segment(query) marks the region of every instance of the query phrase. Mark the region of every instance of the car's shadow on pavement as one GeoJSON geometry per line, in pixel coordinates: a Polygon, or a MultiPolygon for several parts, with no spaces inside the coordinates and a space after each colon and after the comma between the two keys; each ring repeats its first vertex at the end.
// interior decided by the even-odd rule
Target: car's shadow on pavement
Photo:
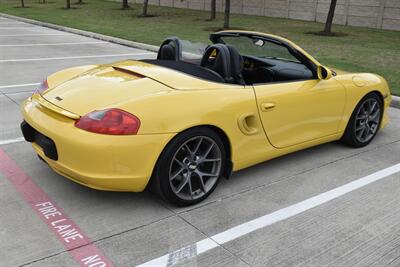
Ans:
{"type": "Polygon", "coordinates": [[[392,144],[394,142],[400,141],[400,132],[396,135],[392,126],[387,130],[381,131],[373,141],[366,147],[357,149],[346,146],[338,141],[324,144],[282,156],[233,173],[229,180],[222,179],[214,192],[203,202],[190,207],[177,207],[167,204],[173,210],[179,212],[184,212],[190,210],[227,198],[234,196],[238,194],[259,188],[259,187],[272,185],[288,179],[292,179],[295,176],[338,161],[349,159],[357,155],[371,151],[383,146],[392,144]]]}
{"type": "Polygon", "coordinates": [[[334,162],[340,161],[394,142],[400,140],[400,133],[396,132],[397,125],[391,125],[379,133],[376,138],[369,146],[358,149],[349,148],[338,142],[332,142],[296,152],[261,163],[234,173],[229,180],[222,179],[214,192],[204,201],[196,205],[188,207],[179,207],[165,202],[151,190],[147,189],[142,193],[100,191],[83,186],[61,176],[52,171],[48,166],[36,158],[29,161],[30,174],[50,196],[59,202],[66,203],[60,206],[78,213],[82,216],[90,210],[91,214],[101,214],[107,217],[123,217],[130,213],[136,218],[140,218],[139,213],[154,214],[163,214],[163,216],[170,216],[174,214],[198,208],[223,199],[228,198],[259,187],[272,185],[291,178],[294,176],[334,162]]]}

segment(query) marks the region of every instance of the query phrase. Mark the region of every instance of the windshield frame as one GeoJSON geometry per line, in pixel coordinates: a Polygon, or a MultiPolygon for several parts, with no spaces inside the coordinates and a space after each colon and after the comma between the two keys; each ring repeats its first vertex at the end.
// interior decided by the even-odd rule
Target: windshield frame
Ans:
{"type": "MultiPolygon", "coordinates": [[[[226,44],[221,37],[246,37],[252,39],[259,39],[279,45],[285,47],[291,55],[295,57],[299,62],[307,67],[312,72],[315,79],[317,78],[317,65],[305,55],[300,51],[287,42],[278,39],[271,36],[264,35],[258,34],[254,32],[250,32],[222,31],[223,32],[218,32],[211,34],[209,38],[213,44],[218,44],[216,43],[226,44]]],[[[256,55],[249,55],[257,58],[261,58],[256,55]]]]}

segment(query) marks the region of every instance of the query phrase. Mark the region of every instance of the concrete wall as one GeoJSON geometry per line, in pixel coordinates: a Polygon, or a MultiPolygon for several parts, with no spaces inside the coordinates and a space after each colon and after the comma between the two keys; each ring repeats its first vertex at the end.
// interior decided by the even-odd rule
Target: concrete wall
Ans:
{"type": "MultiPolygon", "coordinates": [[[[334,21],[335,24],[359,26],[382,29],[400,30],[400,0],[338,0],[334,21]]],[[[330,3],[330,0],[231,0],[231,9],[233,13],[250,14],[255,15],[296,19],[312,21],[324,22],[326,18],[330,3]]],[[[148,0],[151,4],[156,5],[203,10],[210,10],[210,0],[148,0]]],[[[218,11],[223,11],[224,0],[217,0],[217,7],[218,11]]],[[[143,0],[130,0],[134,2],[142,4],[143,0]]]]}

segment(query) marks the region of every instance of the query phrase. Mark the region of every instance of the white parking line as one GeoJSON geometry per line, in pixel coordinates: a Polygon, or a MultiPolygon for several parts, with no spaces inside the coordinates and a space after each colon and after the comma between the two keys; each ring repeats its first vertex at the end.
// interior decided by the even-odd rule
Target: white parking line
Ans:
{"type": "Polygon", "coordinates": [[[104,55],[99,55],[83,56],[63,57],[59,57],[31,58],[11,59],[6,59],[0,60],[0,63],[7,62],[17,62],[34,61],[38,61],[57,60],[68,59],[87,58],[107,57],[116,57],[135,56],[139,56],[154,55],[154,53],[149,53],[151,52],[147,53],[140,53],[124,54],[104,55]]]}
{"type": "Polygon", "coordinates": [[[341,186],[287,207],[242,224],[200,241],[145,263],[137,266],[143,267],[146,266],[171,266],[180,263],[235,239],[265,227],[289,218],[311,209],[358,189],[396,173],[400,172],[400,163],[384,169],[367,176],[363,177],[341,186]]]}
{"type": "Polygon", "coordinates": [[[91,42],[78,42],[60,43],[47,43],[29,44],[12,44],[0,45],[0,47],[22,47],[39,46],[52,46],[71,45],[77,45],[96,44],[110,44],[109,42],[99,41],[93,41],[91,42]]]}
{"type": "Polygon", "coordinates": [[[14,29],[12,30],[19,29],[42,29],[39,27],[33,26],[30,26],[26,27],[0,27],[0,31],[2,29],[14,29]]]}
{"type": "MultiPolygon", "coordinates": [[[[8,60],[0,60],[0,62],[6,62],[10,61],[14,62],[16,61],[20,61],[47,60],[67,59],[83,58],[100,57],[129,56],[134,55],[151,55],[155,54],[151,52],[148,53],[144,53],[126,54],[106,55],[83,56],[71,57],[48,58],[36,59],[8,60]]],[[[41,83],[28,83],[26,84],[20,84],[4,85],[0,85],[0,89],[10,88],[25,87],[32,86],[36,86],[40,84],[41,83]]],[[[95,43],[104,43],[108,44],[108,42],[92,42],[95,43]]]]}
{"type": "Polygon", "coordinates": [[[7,88],[23,87],[31,86],[35,86],[41,84],[39,83],[29,83],[27,84],[22,84],[6,85],[0,86],[0,89],[7,88]]]}
{"type": "Polygon", "coordinates": [[[24,138],[23,137],[19,137],[19,138],[4,140],[0,140],[0,145],[3,145],[16,143],[24,141],[24,138]]]}
{"type": "Polygon", "coordinates": [[[18,62],[37,61],[42,61],[57,60],[72,59],[91,58],[113,57],[135,56],[137,56],[154,55],[155,54],[150,52],[148,53],[137,53],[121,54],[101,55],[96,55],[80,56],[62,57],[42,58],[37,58],[17,59],[12,59],[0,60],[0,63],[9,62],[18,62]]]}
{"type": "Polygon", "coordinates": [[[0,33],[0,37],[12,37],[29,36],[59,36],[64,35],[75,36],[75,35],[68,33],[52,33],[44,34],[46,33],[40,34],[42,33],[35,34],[37,33],[33,33],[31,34],[9,34],[1,35],[0,33]]]}
{"type": "Polygon", "coordinates": [[[31,25],[31,24],[20,22],[15,21],[11,21],[1,20],[0,18],[0,25],[12,24],[21,25],[31,25]]]}

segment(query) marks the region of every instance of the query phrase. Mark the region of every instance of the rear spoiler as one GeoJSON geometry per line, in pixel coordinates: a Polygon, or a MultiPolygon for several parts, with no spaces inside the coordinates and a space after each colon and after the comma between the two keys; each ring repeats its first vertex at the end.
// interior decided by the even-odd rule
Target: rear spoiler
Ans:
{"type": "Polygon", "coordinates": [[[43,107],[52,111],[60,115],[76,120],[80,118],[81,116],[79,115],[63,109],[55,105],[48,101],[39,94],[37,93],[32,96],[32,100],[36,101],[38,103],[43,107]]]}

